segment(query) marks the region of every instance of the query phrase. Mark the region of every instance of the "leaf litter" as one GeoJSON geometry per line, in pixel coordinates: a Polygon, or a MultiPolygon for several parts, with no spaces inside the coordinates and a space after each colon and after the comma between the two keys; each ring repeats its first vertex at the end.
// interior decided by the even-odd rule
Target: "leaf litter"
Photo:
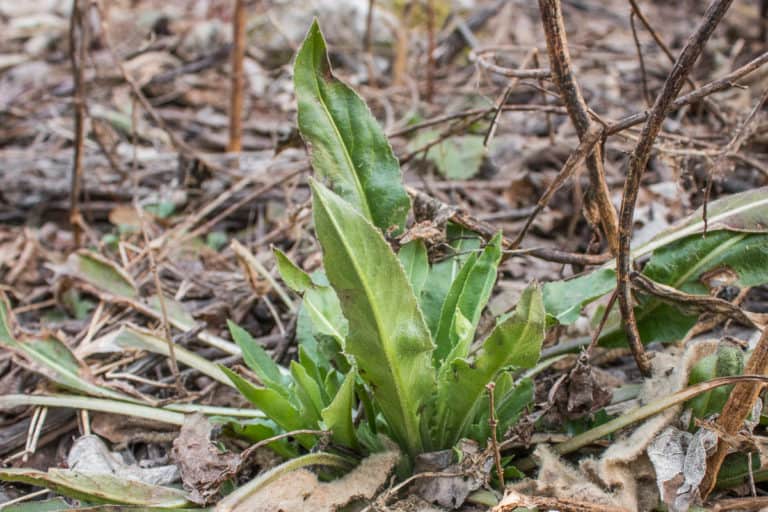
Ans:
{"type": "MultiPolygon", "coordinates": [[[[201,2],[195,7],[139,2],[109,6],[110,33],[92,23],[87,98],[91,127],[86,138],[83,209],[88,251],[75,247],[67,216],[73,134],[70,96],[74,88],[66,59],[69,10],[66,2],[35,2],[0,7],[6,27],[0,77],[6,133],[1,135],[0,284],[5,295],[0,370],[6,396],[75,392],[191,412],[199,405],[211,416],[228,416],[220,428],[227,450],[212,442],[209,420],[192,414],[197,424],[181,428],[146,421],[131,429],[103,413],[60,415],[31,406],[3,410],[0,434],[8,433],[3,465],[19,468],[40,446],[59,447],[43,460],[45,472],[7,470],[7,479],[50,484],[69,496],[95,496],[150,506],[180,506],[219,498],[218,489],[247,445],[276,433],[273,424],[246,414],[248,406],[217,365],[233,368],[256,383],[260,378],[240,363],[240,348],[229,340],[225,321],[231,318],[282,364],[301,357],[296,341],[303,326],[266,276],[243,272],[232,249],[209,234],[239,239],[270,275],[275,275],[269,244],[275,243],[308,272],[319,270],[319,247],[309,232],[306,152],[289,145],[295,114],[294,90],[286,67],[312,19],[311,10],[274,5],[250,19],[244,152],[237,160],[223,153],[228,116],[221,85],[228,74],[231,6],[226,2],[201,2]],[[147,487],[126,501],[124,484],[111,478],[79,477],[89,468],[120,475],[181,468],[190,493],[147,487]],[[168,125],[161,129],[144,111],[131,120],[132,94],[105,53],[107,39],[168,125]],[[189,403],[177,403],[162,323],[170,323],[189,403]],[[162,291],[154,284],[141,229],[146,229],[156,258],[162,291]],[[166,461],[175,440],[182,447],[177,464],[142,467],[126,461],[166,461]],[[170,146],[173,132],[178,133],[205,158],[170,146]],[[146,227],[137,218],[134,200],[148,213],[146,227]],[[231,435],[234,428],[259,435],[245,440],[231,435]],[[92,430],[112,444],[112,450],[94,435],[80,435],[92,430]],[[165,309],[156,297],[165,293],[165,309]]],[[[713,98],[725,122],[709,111],[677,112],[667,120],[643,187],[635,234],[648,280],[684,292],[653,308],[643,332],[656,341],[682,343],[695,328],[717,337],[754,337],[754,328],[741,317],[703,306],[702,298],[728,301],[762,326],[758,313],[765,313],[764,279],[754,264],[765,251],[765,144],[763,120],[713,186],[713,196],[725,199],[709,205],[708,237],[720,237],[713,253],[732,244],[737,248],[721,261],[689,244],[704,231],[700,206],[707,169],[764,86],[762,73],[713,98]],[[703,257],[693,276],[681,281],[658,270],[689,262],[692,253],[703,257]],[[663,245],[679,243],[664,255],[663,245]]],[[[426,43],[423,13],[416,8],[405,23],[397,9],[377,8],[373,21],[374,58],[358,50],[365,35],[366,2],[341,2],[339,7],[317,6],[337,74],[357,89],[390,134],[453,111],[491,107],[507,81],[460,56],[466,42],[453,34],[475,34],[483,45],[514,48],[493,54],[495,64],[512,68],[519,62],[515,45],[544,45],[536,8],[477,1],[454,6],[458,19],[438,9],[437,59],[436,94],[431,103],[414,96],[429,69],[424,48],[413,44],[406,62],[416,88],[409,92],[387,83],[402,34],[426,43]],[[496,9],[483,28],[477,21],[488,8],[496,9]]],[[[405,166],[406,186],[422,188],[439,201],[514,236],[577,142],[559,104],[536,91],[533,82],[511,92],[488,156],[476,144],[487,123],[419,133],[446,139],[405,166]],[[514,110],[538,104],[540,112],[514,110]]],[[[542,444],[536,449],[541,465],[535,497],[509,493],[500,504],[558,508],[557,498],[647,510],[657,488],[661,500],[680,511],[697,502],[695,488],[702,471],[702,446],[684,422],[673,408],[636,429],[595,446],[609,449],[575,469],[542,444]]],[[[657,366],[676,369],[665,382],[662,370],[633,396],[637,375],[625,355],[598,347],[586,366],[573,354],[534,370],[540,387],[567,374],[554,399],[575,430],[597,425],[601,413],[619,414],[687,385],[683,373],[715,343],[688,342],[690,350],[656,346],[657,366]]],[[[566,24],[579,81],[593,110],[610,121],[645,109],[638,82],[642,77],[623,2],[565,4],[566,24]]],[[[487,335],[496,314],[508,312],[532,277],[543,282],[547,318],[573,325],[550,331],[547,343],[591,335],[611,288],[579,287],[579,283],[611,282],[610,267],[558,285],[550,282],[586,271],[581,262],[569,265],[513,253],[503,255],[500,280],[476,328],[487,335]]],[[[600,245],[581,216],[581,190],[588,185],[585,175],[560,191],[533,224],[524,247],[586,252],[600,245]]],[[[756,5],[736,3],[694,77],[699,84],[723,75],[760,53],[756,5]]],[[[293,475],[317,507],[339,508],[352,495],[371,501],[390,487],[392,464],[376,459],[359,464],[365,469],[329,483],[303,469],[293,475]]],[[[473,478],[428,478],[409,488],[445,506],[475,507],[473,493],[495,487],[487,453],[481,450],[473,478]]],[[[443,231],[446,215],[409,226],[400,242],[425,241],[431,262],[463,257],[443,231]]],[[[641,7],[676,50],[689,33],[691,13],[679,6],[653,3],[641,7]]],[[[631,131],[606,139],[606,168],[612,193],[620,191],[624,159],[635,135],[631,131]]],[[[641,31],[646,80],[658,88],[670,64],[641,31]]],[[[536,435],[557,439],[563,428],[544,429],[537,421],[552,403],[538,399],[524,414],[536,435]]],[[[395,154],[402,158],[419,142],[419,136],[392,137],[395,154]]],[[[290,475],[270,495],[295,508],[290,475]]],[[[234,482],[238,484],[275,462],[256,457],[234,482]]],[[[465,452],[439,467],[448,474],[473,460],[465,452]]],[[[621,323],[611,316],[605,332],[616,342],[621,323]]],[[[2,485],[3,501],[31,488],[2,485]]],[[[749,495],[747,474],[731,494],[749,495]]],[[[426,507],[416,496],[401,492],[396,497],[426,507]]],[[[512,467],[531,452],[514,449],[512,467]]],[[[639,306],[659,298],[640,294],[639,306]]]]}

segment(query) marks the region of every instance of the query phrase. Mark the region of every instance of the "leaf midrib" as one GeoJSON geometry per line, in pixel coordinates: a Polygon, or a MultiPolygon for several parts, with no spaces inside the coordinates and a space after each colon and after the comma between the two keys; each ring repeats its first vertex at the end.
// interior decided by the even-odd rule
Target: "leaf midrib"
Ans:
{"type": "MultiPolygon", "coordinates": [[[[313,81],[315,85],[316,91],[321,101],[319,102],[336,136],[340,143],[341,148],[353,179],[354,184],[361,199],[363,207],[366,215],[369,219],[373,219],[372,213],[362,185],[357,175],[356,168],[349,153],[347,146],[330,111],[327,106],[327,99],[320,86],[320,81],[317,73],[312,73],[313,81]]],[[[323,54],[327,60],[327,51],[324,49],[323,54]]],[[[330,80],[337,80],[332,75],[330,80]]],[[[313,65],[316,70],[318,68],[313,65]]],[[[331,72],[329,64],[329,72],[331,72]]]]}
{"type": "MultiPolygon", "coordinates": [[[[412,419],[407,408],[405,406],[409,401],[405,400],[406,396],[400,386],[401,380],[397,365],[393,363],[393,358],[388,349],[388,343],[382,343],[381,346],[386,358],[388,371],[393,377],[393,381],[398,399],[398,404],[408,439],[404,440],[409,444],[415,441],[418,445],[412,448],[420,450],[422,445],[421,440],[417,426],[412,424],[412,419]]],[[[338,235],[345,252],[350,255],[353,254],[340,227],[331,213],[326,204],[324,208],[330,221],[338,235]]],[[[379,312],[375,301],[368,300],[376,326],[381,338],[384,339],[383,333],[387,332],[383,327],[379,312]]],[[[367,297],[372,297],[370,289],[366,280],[361,278],[362,273],[355,258],[349,257],[355,274],[362,285],[367,297]]],[[[378,230],[371,225],[378,235],[378,230]]],[[[326,202],[321,197],[321,201],[326,202]]]]}

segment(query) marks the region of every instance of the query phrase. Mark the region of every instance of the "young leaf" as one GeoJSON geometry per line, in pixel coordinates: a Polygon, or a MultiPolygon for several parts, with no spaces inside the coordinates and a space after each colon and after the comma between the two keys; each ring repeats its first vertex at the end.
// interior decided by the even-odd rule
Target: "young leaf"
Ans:
{"type": "MultiPolygon", "coordinates": [[[[443,306],[437,330],[436,339],[435,361],[439,364],[455,347],[460,337],[458,330],[455,324],[458,311],[470,322],[472,332],[464,333],[464,339],[471,340],[480,318],[482,311],[487,303],[496,280],[498,265],[501,259],[501,234],[499,233],[490,241],[481,254],[469,258],[451,286],[443,306]]],[[[467,353],[457,353],[456,357],[465,357],[467,353]]]]}
{"type": "Polygon", "coordinates": [[[412,456],[421,451],[422,445],[419,426],[419,410],[424,399],[432,394],[435,385],[431,361],[433,346],[430,335],[402,266],[379,231],[345,201],[317,181],[311,181],[315,227],[323,252],[324,264],[329,280],[339,296],[344,316],[349,320],[349,331],[344,350],[356,359],[360,376],[373,387],[375,399],[390,427],[394,437],[412,456]]]}
{"type": "Polygon", "coordinates": [[[288,431],[306,428],[316,428],[314,424],[307,425],[296,408],[289,399],[272,389],[258,386],[247,380],[228,368],[221,365],[222,371],[231,379],[233,383],[242,394],[248,400],[282,428],[288,431]]]}
{"type": "Polygon", "coordinates": [[[250,369],[254,371],[264,385],[278,391],[285,390],[290,383],[290,380],[282,374],[281,370],[271,357],[250,335],[249,333],[229,320],[227,323],[232,338],[243,351],[243,359],[250,369]]]}
{"type": "Polygon", "coordinates": [[[420,305],[431,333],[436,334],[444,302],[447,295],[460,270],[471,256],[473,251],[479,248],[480,240],[477,234],[450,223],[447,227],[447,238],[455,252],[445,259],[433,264],[430,270],[420,298],[420,305]]]}
{"type": "Polygon", "coordinates": [[[317,382],[311,378],[306,369],[296,361],[291,361],[291,374],[296,384],[295,389],[297,397],[302,407],[302,415],[305,419],[315,423],[319,422],[321,418],[320,413],[325,406],[323,402],[321,390],[317,382]]]}
{"type": "Polygon", "coordinates": [[[540,288],[535,284],[530,286],[524,291],[514,312],[510,317],[498,324],[485,341],[472,362],[466,359],[456,359],[444,365],[439,375],[436,422],[436,433],[442,447],[451,446],[465,434],[476,414],[486,386],[502,368],[509,366],[524,367],[533,367],[538,360],[542,343],[544,339],[546,318],[540,288]]]}
{"type": "Polygon", "coordinates": [[[405,271],[414,293],[416,297],[419,297],[426,281],[428,275],[429,269],[427,250],[423,241],[419,240],[414,240],[402,246],[398,254],[398,257],[405,271]]]}
{"type": "Polygon", "coordinates": [[[274,248],[273,251],[277,265],[278,270],[283,281],[293,290],[298,293],[303,293],[308,289],[312,287],[313,283],[311,277],[287,257],[284,252],[277,248],[274,248]]]}
{"type": "Polygon", "coordinates": [[[312,25],[297,55],[294,68],[294,80],[298,106],[298,121],[300,133],[310,148],[312,165],[318,177],[377,227],[385,231],[393,227],[402,228],[410,207],[410,200],[402,184],[399,164],[386,137],[367,106],[357,93],[334,76],[331,69],[325,42],[316,20],[312,25]]]}
{"type": "Polygon", "coordinates": [[[548,315],[555,318],[560,324],[565,325],[571,324],[577,320],[581,310],[584,306],[610,292],[615,288],[616,282],[615,270],[609,269],[599,269],[599,270],[568,280],[550,282],[543,285],[543,298],[546,310],[548,315]]]}
{"type": "Polygon", "coordinates": [[[355,372],[350,370],[347,374],[342,384],[332,402],[321,412],[322,418],[326,428],[332,432],[333,441],[339,445],[356,449],[358,445],[352,420],[352,413],[354,406],[355,380],[355,372]]]}

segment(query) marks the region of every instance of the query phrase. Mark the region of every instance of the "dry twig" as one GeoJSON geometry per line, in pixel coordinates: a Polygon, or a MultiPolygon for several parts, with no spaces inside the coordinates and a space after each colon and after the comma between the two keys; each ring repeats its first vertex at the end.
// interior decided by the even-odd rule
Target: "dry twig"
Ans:
{"type": "Polygon", "coordinates": [[[619,249],[617,257],[617,293],[627,339],[639,369],[645,375],[650,375],[650,360],[644,349],[635,318],[630,283],[631,257],[630,248],[634,211],[641,179],[649,160],[654,141],[660,130],[669,108],[673,103],[692,67],[703,50],[704,45],[730,6],[733,0],[715,0],[708,7],[703,20],[687,41],[655,102],[641,133],[639,140],[629,159],[620,213],[619,236],[619,249]]]}
{"type": "Polygon", "coordinates": [[[234,43],[232,54],[231,88],[229,122],[229,138],[227,152],[240,152],[242,148],[242,119],[244,84],[244,74],[243,67],[246,45],[246,31],[245,0],[235,0],[235,4],[233,20],[233,31],[234,43]]]}
{"type": "MultiPolygon", "coordinates": [[[[586,103],[571,70],[571,64],[560,0],[539,0],[542,21],[544,28],[553,80],[559,91],[568,111],[572,122],[580,139],[583,140],[592,124],[586,103]]],[[[598,145],[586,160],[595,202],[599,210],[601,226],[611,252],[615,254],[618,248],[618,219],[610,197],[610,192],[606,182],[603,161],[602,148],[598,145]]]]}

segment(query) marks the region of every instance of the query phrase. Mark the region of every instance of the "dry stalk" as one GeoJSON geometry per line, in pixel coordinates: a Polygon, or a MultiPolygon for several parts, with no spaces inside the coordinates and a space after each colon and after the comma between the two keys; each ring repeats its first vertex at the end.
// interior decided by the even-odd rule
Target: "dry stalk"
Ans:
{"type": "MultiPolygon", "coordinates": [[[[736,385],[731,393],[716,422],[719,431],[731,436],[737,434],[743,426],[744,421],[752,411],[755,403],[766,383],[751,383],[745,382],[736,385]]],[[[699,487],[703,500],[709,495],[715,486],[717,475],[730,447],[723,437],[720,437],[716,452],[707,460],[707,471],[699,487]]],[[[764,375],[768,369],[768,329],[765,328],[758,343],[747,362],[743,374],[764,375]]]]}
{"type": "Polygon", "coordinates": [[[504,473],[501,462],[501,457],[497,434],[497,428],[498,422],[495,413],[495,399],[494,394],[495,386],[495,382],[489,382],[486,386],[489,396],[489,416],[488,423],[491,435],[491,447],[494,457],[494,462],[501,489],[505,489],[504,473]]]}
{"type": "Polygon", "coordinates": [[[243,67],[246,44],[246,31],[245,0],[235,0],[233,23],[234,44],[232,52],[231,92],[230,99],[229,128],[229,138],[227,152],[240,152],[242,148],[242,120],[244,85],[244,74],[243,67]]]}
{"type": "Polygon", "coordinates": [[[83,163],[85,128],[85,96],[83,74],[85,62],[85,54],[87,42],[85,26],[81,9],[80,0],[73,0],[69,28],[69,50],[74,87],[73,101],[74,105],[74,150],[72,171],[71,175],[69,220],[73,231],[75,246],[79,248],[81,244],[82,220],[79,204],[82,186],[83,163]]]}
{"type": "Polygon", "coordinates": [[[703,20],[687,41],[674,66],[666,79],[643,128],[637,144],[629,159],[620,213],[619,236],[619,249],[617,257],[617,294],[627,340],[639,369],[646,376],[650,374],[650,359],[644,349],[639,333],[635,316],[630,284],[631,258],[630,248],[634,211],[642,176],[648,163],[655,139],[661,129],[661,125],[693,66],[703,50],[705,44],[731,4],[733,0],[714,0],[707,9],[703,20]]]}
{"type": "MultiPolygon", "coordinates": [[[[583,140],[593,122],[590,117],[587,105],[571,69],[571,64],[560,0],[539,0],[542,21],[545,32],[552,77],[566,107],[580,140],[583,140]]],[[[616,254],[619,246],[617,237],[618,229],[618,218],[610,197],[610,191],[606,182],[602,150],[602,146],[597,146],[587,159],[593,199],[599,210],[601,227],[612,253],[616,254]]]]}

